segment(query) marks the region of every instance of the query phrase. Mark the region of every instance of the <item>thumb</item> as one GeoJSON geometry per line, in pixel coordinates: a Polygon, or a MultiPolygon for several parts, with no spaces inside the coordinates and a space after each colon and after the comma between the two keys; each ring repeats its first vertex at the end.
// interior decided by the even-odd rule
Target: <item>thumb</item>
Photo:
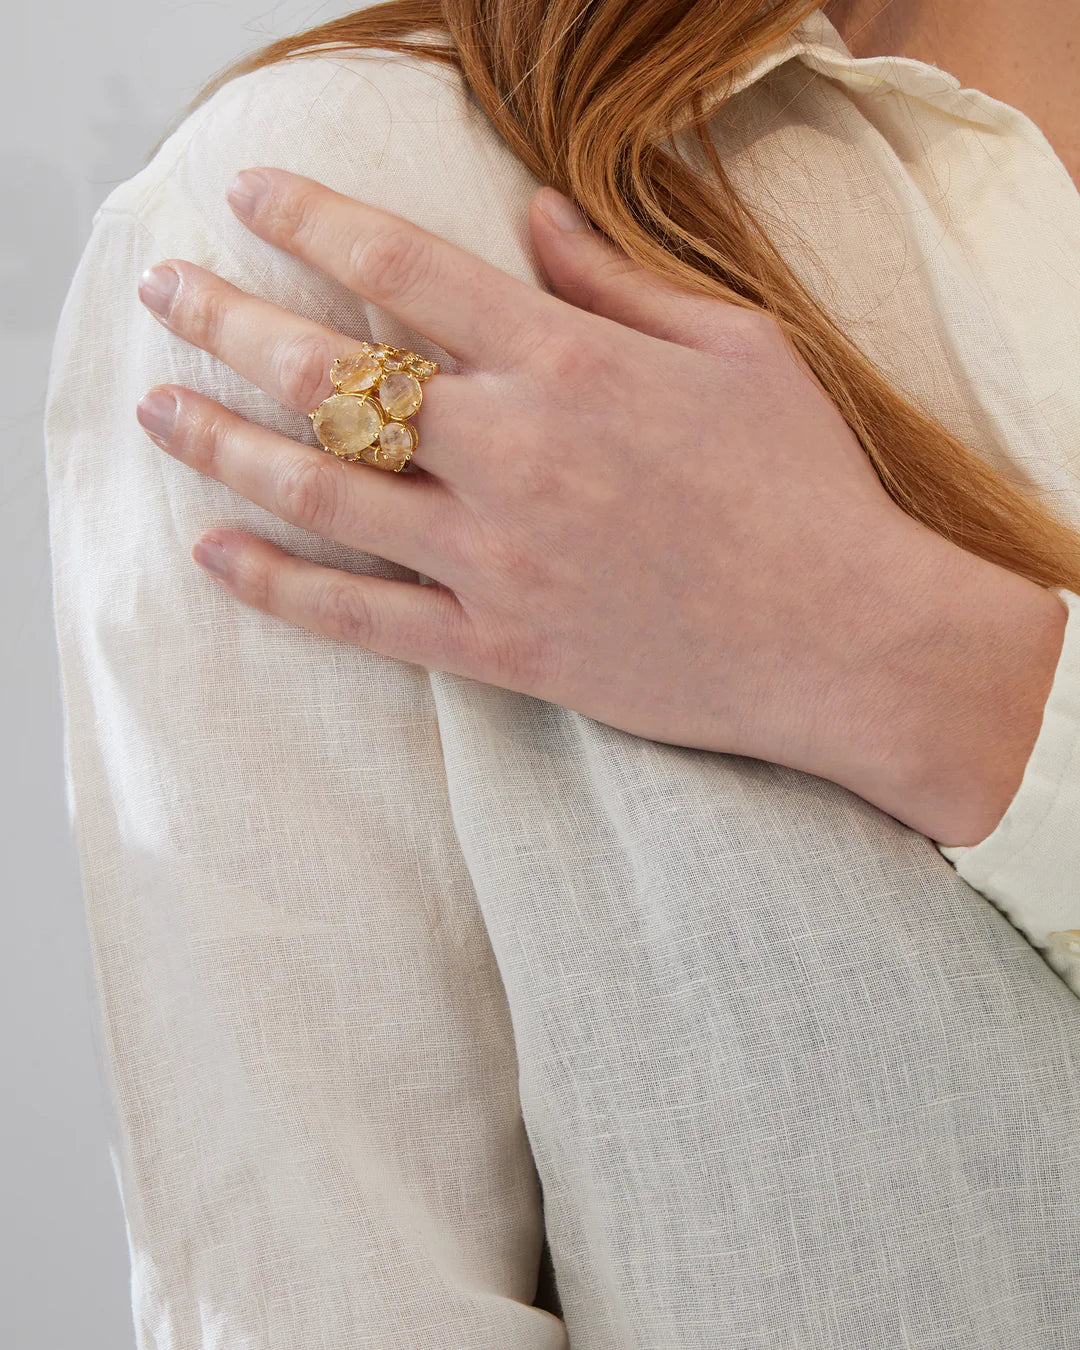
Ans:
{"type": "Polygon", "coordinates": [[[535,192],[530,204],[530,227],[534,249],[555,294],[569,303],[658,338],[705,350],[711,348],[711,337],[717,325],[718,311],[738,308],[720,300],[690,292],[645,270],[589,224],[577,206],[567,197],[548,185],[535,192]]]}

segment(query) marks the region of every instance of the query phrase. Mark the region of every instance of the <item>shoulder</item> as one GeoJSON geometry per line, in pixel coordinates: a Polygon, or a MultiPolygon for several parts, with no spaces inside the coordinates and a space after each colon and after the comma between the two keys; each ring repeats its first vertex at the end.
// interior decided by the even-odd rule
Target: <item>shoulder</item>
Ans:
{"type": "Polygon", "coordinates": [[[229,81],[182,122],[143,168],[111,191],[94,218],[119,213],[141,222],[164,250],[205,248],[204,267],[226,261],[230,246],[243,248],[252,237],[234,217],[224,194],[237,171],[256,165],[279,167],[317,180],[341,192],[400,214],[520,274],[533,275],[527,252],[526,203],[540,182],[518,161],[477,104],[459,72],[423,57],[372,49],[303,56],[264,67],[229,81]]]}
{"type": "Polygon", "coordinates": [[[358,149],[371,151],[376,135],[385,135],[391,124],[416,120],[426,125],[436,118],[452,120],[462,112],[466,94],[460,75],[437,63],[374,51],[297,57],[265,66],[227,82],[179,124],[144,167],[112,190],[100,207],[149,217],[157,201],[178,181],[197,196],[202,185],[218,184],[215,176],[229,170],[236,158],[258,157],[297,172],[296,163],[332,162],[338,157],[355,158],[358,149]]]}

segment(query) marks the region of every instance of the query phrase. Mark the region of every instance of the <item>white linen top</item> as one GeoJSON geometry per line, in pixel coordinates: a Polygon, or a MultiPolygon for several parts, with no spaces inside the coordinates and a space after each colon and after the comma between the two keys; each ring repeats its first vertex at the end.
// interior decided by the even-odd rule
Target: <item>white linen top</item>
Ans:
{"type": "MultiPolygon", "coordinates": [[[[975,848],[943,848],[838,785],[779,765],[650,742],[546,702],[316,636],[242,605],[190,561],[191,543],[213,525],[239,527],[331,567],[416,580],[415,572],[295,528],[157,449],[134,420],[137,398],[160,381],[199,389],[251,419],[314,445],[309,422],[160,326],[137,300],[140,271],[174,255],[340,331],[450,359],[427,339],[244,228],[224,198],[237,169],[277,164],[399,213],[536,285],[525,207],[538,184],[503,144],[454,72],[412,57],[367,52],[306,57],[229,82],[101,205],[62,311],[50,371],[45,422],[56,629],[64,700],[68,803],[80,854],[117,1170],[131,1243],[135,1323],[141,1350],[393,1347],[1027,1347],[1074,1346],[1080,1219],[1080,596],[1059,590],[1070,611],[1060,663],[1024,781],[996,830],[975,848]],[[546,1232],[562,1305],[532,1306],[546,1232]]],[[[893,380],[979,453],[1080,521],[1080,194],[1046,139],[1023,113],[915,59],[854,58],[820,12],[746,69],[710,128],[732,176],[804,279],[893,380]]]]}

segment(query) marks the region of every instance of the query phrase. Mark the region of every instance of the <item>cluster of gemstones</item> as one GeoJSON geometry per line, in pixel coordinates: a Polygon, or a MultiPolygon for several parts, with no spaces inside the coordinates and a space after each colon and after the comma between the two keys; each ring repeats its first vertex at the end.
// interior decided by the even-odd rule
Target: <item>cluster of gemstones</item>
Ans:
{"type": "Polygon", "coordinates": [[[439,371],[438,364],[406,349],[364,342],[354,353],[335,359],[330,373],[335,392],[309,414],[317,438],[324,449],[349,462],[360,461],[379,468],[400,471],[411,459],[417,443],[415,428],[406,420],[419,409],[422,399],[421,383],[439,371]]]}

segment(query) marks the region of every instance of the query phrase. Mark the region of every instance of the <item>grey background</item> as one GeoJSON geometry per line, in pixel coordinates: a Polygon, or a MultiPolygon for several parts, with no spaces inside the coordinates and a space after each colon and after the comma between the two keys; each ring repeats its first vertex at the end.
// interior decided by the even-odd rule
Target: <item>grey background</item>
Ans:
{"type": "Polygon", "coordinates": [[[54,325],[97,207],[112,188],[136,172],[178,110],[227,62],[270,41],[365,5],[209,0],[186,4],[141,0],[57,1],[7,7],[3,17],[8,59],[0,95],[0,385],[0,544],[4,582],[0,598],[0,702],[5,748],[0,785],[0,890],[5,908],[0,999],[0,1079],[6,1092],[0,1119],[0,1346],[8,1350],[128,1350],[133,1346],[126,1237],[108,1142],[106,1101],[89,1022],[92,987],[80,881],[66,807],[62,759],[62,718],[54,638],[41,418],[54,325]]]}

